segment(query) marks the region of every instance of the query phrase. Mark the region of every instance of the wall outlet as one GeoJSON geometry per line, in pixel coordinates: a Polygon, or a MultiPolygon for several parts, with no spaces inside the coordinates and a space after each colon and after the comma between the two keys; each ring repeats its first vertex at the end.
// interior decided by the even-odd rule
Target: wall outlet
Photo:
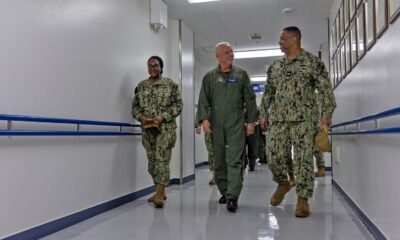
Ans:
{"type": "Polygon", "coordinates": [[[340,147],[335,147],[334,150],[334,160],[336,164],[339,164],[341,161],[340,151],[340,147]]]}

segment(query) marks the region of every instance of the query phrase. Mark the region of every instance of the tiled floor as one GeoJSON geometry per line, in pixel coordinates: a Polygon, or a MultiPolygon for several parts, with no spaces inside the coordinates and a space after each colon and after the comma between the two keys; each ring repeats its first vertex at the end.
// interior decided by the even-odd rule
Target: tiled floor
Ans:
{"type": "Polygon", "coordinates": [[[164,209],[156,209],[146,202],[147,196],[100,215],[44,238],[44,240],[64,240],[68,239],[81,240],[148,240],[254,240],[272,240],[276,239],[285,240],[345,240],[374,239],[349,208],[334,188],[332,190],[331,177],[317,178],[315,184],[314,198],[309,200],[311,211],[311,216],[304,219],[294,218],[294,210],[296,202],[295,189],[291,190],[281,205],[273,208],[269,203],[269,198],[277,186],[271,179],[271,173],[265,165],[259,165],[255,172],[246,173],[243,191],[239,200],[239,209],[235,214],[227,211],[225,205],[218,204],[219,194],[217,188],[208,186],[210,175],[207,166],[196,170],[196,180],[181,186],[172,186],[167,188],[168,199],[164,209]]]}

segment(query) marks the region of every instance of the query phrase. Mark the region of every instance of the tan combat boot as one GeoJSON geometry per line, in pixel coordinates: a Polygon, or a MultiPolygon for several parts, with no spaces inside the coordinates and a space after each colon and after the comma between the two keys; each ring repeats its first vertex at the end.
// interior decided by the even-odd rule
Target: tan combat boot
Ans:
{"type": "Polygon", "coordinates": [[[296,183],[295,178],[293,173],[289,173],[288,176],[289,174],[289,183],[291,187],[292,185],[292,187],[296,185],[296,183]]]}
{"type": "Polygon", "coordinates": [[[322,168],[318,168],[317,172],[315,172],[315,177],[323,177],[327,174],[325,174],[325,169],[323,166],[322,168]]]}
{"type": "Polygon", "coordinates": [[[155,207],[158,208],[163,208],[164,204],[163,199],[164,201],[165,185],[161,184],[157,184],[156,187],[156,194],[153,202],[155,207]]]}
{"type": "Polygon", "coordinates": [[[283,200],[286,193],[290,191],[291,187],[288,181],[285,181],[281,183],[280,182],[275,192],[272,196],[270,200],[271,205],[276,206],[280,204],[283,200]]]}
{"type": "Polygon", "coordinates": [[[300,218],[304,218],[309,216],[310,215],[310,211],[308,203],[308,200],[309,199],[298,196],[297,202],[297,206],[295,212],[295,216],[300,218]]]}
{"type": "MultiPolygon", "coordinates": [[[[156,194],[155,194],[146,200],[149,202],[154,202],[154,200],[156,196],[156,194]]],[[[164,200],[168,199],[167,198],[165,191],[165,189],[164,187],[163,197],[164,195],[163,200],[164,200]]]]}

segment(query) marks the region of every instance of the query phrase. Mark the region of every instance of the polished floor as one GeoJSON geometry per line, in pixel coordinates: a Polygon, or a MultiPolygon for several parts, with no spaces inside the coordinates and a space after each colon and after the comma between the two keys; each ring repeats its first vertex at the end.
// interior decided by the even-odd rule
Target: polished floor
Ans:
{"type": "Polygon", "coordinates": [[[366,228],[353,213],[336,190],[332,188],[331,177],[317,178],[315,182],[315,191],[313,199],[309,200],[311,211],[311,216],[304,219],[294,218],[294,210],[296,202],[295,189],[291,190],[279,207],[272,207],[269,203],[269,198],[275,189],[276,185],[271,179],[271,175],[266,165],[258,165],[255,172],[246,172],[244,186],[239,202],[239,209],[235,214],[227,211],[225,205],[218,204],[219,194],[217,188],[208,185],[210,174],[206,166],[196,170],[196,180],[181,186],[171,186],[167,188],[168,199],[164,209],[156,209],[146,202],[147,196],[100,215],[44,238],[44,240],[65,240],[69,239],[80,240],[183,240],[290,240],[350,240],[373,239],[366,228]]]}

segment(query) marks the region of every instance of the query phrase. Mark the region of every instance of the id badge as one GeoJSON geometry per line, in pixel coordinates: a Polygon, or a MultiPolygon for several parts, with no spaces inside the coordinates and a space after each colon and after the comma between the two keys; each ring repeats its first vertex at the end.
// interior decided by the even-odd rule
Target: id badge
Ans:
{"type": "Polygon", "coordinates": [[[233,83],[237,83],[238,81],[238,80],[233,78],[229,78],[228,81],[228,83],[233,84],[233,83]]]}

